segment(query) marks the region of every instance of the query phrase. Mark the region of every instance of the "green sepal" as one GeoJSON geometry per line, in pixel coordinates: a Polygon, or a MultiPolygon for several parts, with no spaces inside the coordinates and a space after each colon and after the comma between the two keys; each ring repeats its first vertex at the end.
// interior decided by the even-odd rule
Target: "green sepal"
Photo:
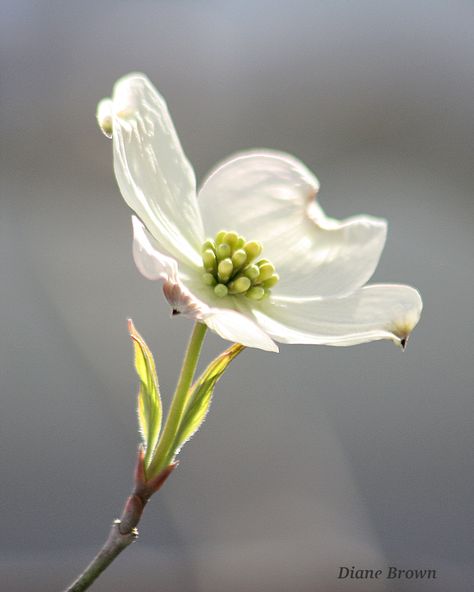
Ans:
{"type": "Polygon", "coordinates": [[[137,410],[139,426],[145,448],[145,456],[144,460],[145,470],[149,467],[156,446],[159,438],[162,420],[162,404],[159,389],[158,379],[154,360],[152,354],[143,338],[136,330],[131,319],[128,320],[128,330],[134,346],[134,365],[140,381],[138,396],[138,405],[137,410]]]}
{"type": "Polygon", "coordinates": [[[233,359],[245,348],[240,344],[234,344],[213,360],[199,378],[190,389],[187,402],[176,437],[174,446],[175,454],[178,454],[181,448],[198,430],[204,421],[209,410],[215,385],[233,359]]]}

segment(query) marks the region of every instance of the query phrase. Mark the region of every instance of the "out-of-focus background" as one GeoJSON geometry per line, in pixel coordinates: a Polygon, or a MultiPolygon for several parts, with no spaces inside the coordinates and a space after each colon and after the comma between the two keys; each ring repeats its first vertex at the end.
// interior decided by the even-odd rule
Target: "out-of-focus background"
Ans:
{"type": "MultiPolygon", "coordinates": [[[[141,277],[132,262],[130,213],[120,195],[113,176],[111,146],[98,130],[94,119],[97,100],[110,94],[115,79],[133,70],[144,70],[166,98],[186,152],[200,180],[216,161],[239,149],[262,146],[288,151],[303,160],[321,178],[321,204],[335,218],[365,212],[389,219],[389,239],[374,280],[413,284],[422,292],[426,309],[405,354],[388,342],[345,348],[283,346],[279,355],[247,350],[221,382],[205,428],[182,450],[180,468],[146,510],[139,539],[94,586],[97,592],[127,590],[179,592],[240,592],[469,591],[474,580],[473,550],[473,272],[474,4],[470,1],[188,1],[46,2],[3,0],[0,33],[2,171],[1,176],[1,234],[0,589],[16,592],[61,590],[102,543],[129,490],[138,438],[135,423],[136,380],[125,319],[132,317],[156,354],[163,395],[169,401],[191,322],[171,317],[158,285],[141,277]],[[366,568],[437,569],[437,580],[360,582],[337,580],[340,565],[366,568]]],[[[203,360],[224,348],[222,339],[210,336],[203,360]]]]}

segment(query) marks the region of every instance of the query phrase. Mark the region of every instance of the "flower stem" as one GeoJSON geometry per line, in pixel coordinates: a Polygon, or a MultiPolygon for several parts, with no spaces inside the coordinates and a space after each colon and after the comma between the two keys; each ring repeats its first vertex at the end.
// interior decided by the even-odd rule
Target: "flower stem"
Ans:
{"type": "Polygon", "coordinates": [[[152,476],[160,473],[172,460],[175,452],[173,446],[181,418],[183,414],[188,394],[198,362],[207,327],[205,324],[196,322],[190,338],[178,381],[159,443],[153,456],[153,460],[147,470],[147,474],[152,476]]]}
{"type": "Polygon", "coordinates": [[[120,519],[114,521],[107,539],[100,551],[84,571],[64,592],[82,592],[88,589],[97,578],[112,562],[117,556],[137,538],[138,532],[136,528],[141,518],[145,506],[152,494],[158,490],[177,465],[172,462],[175,452],[173,446],[178,428],[186,405],[188,392],[194,376],[207,327],[201,323],[197,322],[191,335],[186,352],[178,381],[160,441],[154,454],[152,463],[146,468],[144,462],[144,451],[140,448],[135,475],[135,487],[126,502],[120,519]]]}

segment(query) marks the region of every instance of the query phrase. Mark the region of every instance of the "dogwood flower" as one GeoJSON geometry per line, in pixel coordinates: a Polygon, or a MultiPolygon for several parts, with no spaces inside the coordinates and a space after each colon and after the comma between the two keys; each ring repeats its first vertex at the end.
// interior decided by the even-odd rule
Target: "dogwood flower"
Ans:
{"type": "Polygon", "coordinates": [[[134,233],[133,252],[137,267],[147,279],[163,281],[163,291],[175,314],[179,313],[205,324],[225,339],[264,350],[279,351],[275,342],[343,346],[383,339],[389,339],[402,346],[419,320],[422,304],[419,293],[411,286],[390,284],[365,285],[374,272],[384,246],[387,226],[385,220],[362,215],[340,221],[327,217],[316,200],[320,183],[302,162],[285,153],[263,149],[238,153],[217,165],[197,193],[195,174],[183,151],[164,100],[143,74],[130,74],[117,82],[111,99],[105,99],[98,105],[98,121],[104,133],[113,139],[114,171],[123,197],[137,216],[132,216],[134,233]]]}

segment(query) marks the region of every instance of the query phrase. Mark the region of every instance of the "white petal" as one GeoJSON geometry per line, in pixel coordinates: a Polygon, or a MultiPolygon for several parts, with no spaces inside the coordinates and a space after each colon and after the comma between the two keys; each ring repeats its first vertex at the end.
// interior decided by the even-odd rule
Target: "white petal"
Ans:
{"type": "Polygon", "coordinates": [[[274,289],[274,294],[321,297],[346,295],[365,284],[374,272],[385,242],[386,224],[384,220],[366,216],[353,217],[340,222],[327,218],[315,199],[319,186],[318,180],[301,162],[287,154],[265,150],[258,150],[238,154],[221,163],[208,177],[199,193],[200,206],[204,216],[206,233],[210,236],[223,229],[236,230],[250,240],[260,240],[264,245],[263,257],[271,260],[280,276],[280,281],[274,289]]]}
{"type": "MultiPolygon", "coordinates": [[[[268,335],[253,320],[231,308],[225,308],[226,299],[222,299],[222,307],[210,306],[188,289],[182,281],[178,280],[174,283],[168,282],[164,284],[163,291],[175,314],[179,313],[191,319],[204,323],[224,339],[250,347],[271,351],[278,351],[278,347],[268,335]]],[[[229,306],[232,306],[232,300],[229,298],[229,306]]]]}
{"type": "Polygon", "coordinates": [[[160,280],[176,282],[178,278],[178,269],[176,261],[158,251],[151,236],[147,231],[141,221],[136,217],[132,215],[133,233],[133,254],[134,260],[139,270],[147,279],[154,280],[160,280]]]}
{"type": "Polygon", "coordinates": [[[117,180],[124,199],[142,220],[159,245],[160,249],[189,264],[200,265],[200,248],[204,238],[201,217],[197,203],[195,174],[182,149],[164,100],[145,76],[141,74],[132,74],[119,80],[115,86],[112,100],[114,167],[117,180]]]}
{"type": "Polygon", "coordinates": [[[422,302],[419,294],[414,288],[404,285],[381,284],[367,286],[346,297],[326,299],[301,299],[277,298],[263,303],[251,311],[261,328],[277,341],[285,343],[320,344],[343,346],[383,339],[390,339],[403,347],[410,333],[418,322],[422,308],[422,302]]]}
{"type": "Polygon", "coordinates": [[[251,347],[268,351],[279,352],[278,347],[270,337],[250,319],[240,313],[228,309],[212,308],[207,315],[204,316],[204,321],[208,327],[220,335],[224,339],[251,347]]]}

